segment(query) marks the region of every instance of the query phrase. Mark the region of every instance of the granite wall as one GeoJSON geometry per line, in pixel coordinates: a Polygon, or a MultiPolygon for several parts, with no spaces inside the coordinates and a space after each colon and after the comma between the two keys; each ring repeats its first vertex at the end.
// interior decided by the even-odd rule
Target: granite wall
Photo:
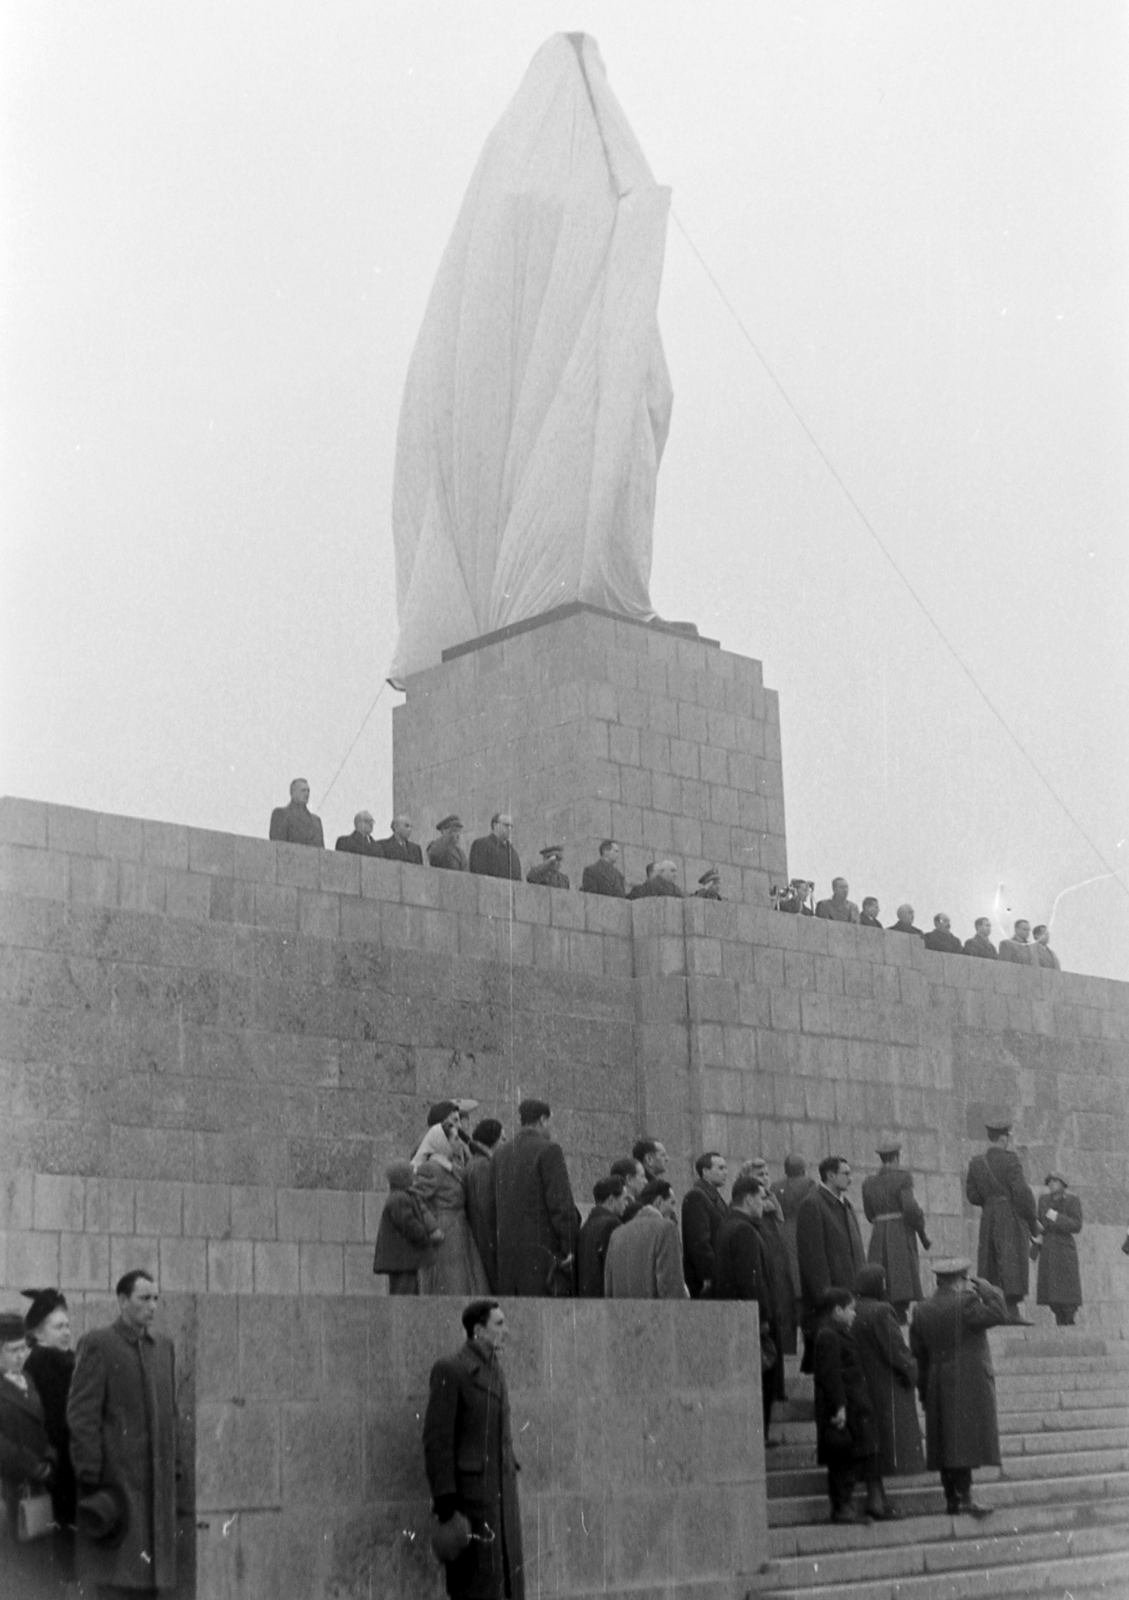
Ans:
{"type": "Polygon", "coordinates": [[[471,1093],[512,1127],[517,1099],[531,1092],[549,1097],[579,1197],[642,1130],[665,1138],[681,1190],[698,1148],[718,1146],[733,1160],[760,1150],[778,1170],[789,1149],[815,1160],[832,1149],[869,1168],[878,1134],[900,1133],[940,1249],[970,1248],[976,1220],[962,1200],[962,1174],[990,1113],[1010,1111],[1036,1184],[1052,1164],[1064,1168],[1083,1200],[1084,1321],[1121,1331],[1129,1273],[1119,1252],[1129,1197],[1129,987],[1101,979],[933,954],[911,939],[731,903],[614,901],[27,802],[3,801],[0,816],[0,1082],[7,1114],[0,1130],[0,1283],[60,1282],[71,1293],[104,1293],[125,1267],[148,1262],[171,1292],[291,1294],[372,1293],[371,1256],[387,1160],[410,1153],[434,1098],[471,1093]]]}
{"type": "Polygon", "coordinates": [[[560,842],[574,887],[605,836],[619,841],[629,882],[642,879],[645,862],[668,856],[680,866],[681,881],[692,887],[708,865],[721,867],[727,897],[767,905],[770,886],[786,873],[779,707],[776,692],[764,688],[760,663],[720,649],[717,644],[578,606],[446,653],[443,663],[407,679],[405,702],[393,712],[395,809],[411,816],[425,841],[440,818],[457,811],[469,837],[487,832],[492,814],[509,809],[516,818],[515,842],[527,866],[536,863],[541,846],[560,842]]]}
{"type": "MultiPolygon", "coordinates": [[[[196,1301],[196,1547],[198,1592],[212,1600],[314,1600],[318,1597],[437,1600],[444,1590],[429,1545],[428,1496],[422,1467],[421,1430],[431,1363],[461,1345],[460,1302],[386,1298],[205,1296],[196,1301]]],[[[511,1333],[504,1357],[511,1397],[529,1596],[736,1600],[765,1549],[764,1472],[753,1321],[740,1306],[699,1307],[523,1301],[505,1303],[511,1333]]]]}

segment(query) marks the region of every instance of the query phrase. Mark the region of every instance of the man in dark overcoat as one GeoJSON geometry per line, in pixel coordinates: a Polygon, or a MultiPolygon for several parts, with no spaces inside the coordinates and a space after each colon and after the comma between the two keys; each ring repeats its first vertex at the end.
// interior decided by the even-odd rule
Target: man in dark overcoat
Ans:
{"type": "Polygon", "coordinates": [[[1012,1321],[1002,1292],[983,1278],[968,1279],[970,1264],[966,1259],[933,1263],[937,1286],[933,1296],[916,1307],[910,1329],[910,1350],[917,1364],[917,1386],[926,1421],[926,1467],[940,1472],[948,1514],[987,1515],[972,1499],[972,1472],[976,1467],[1000,1464],[994,1373],[986,1330],[1012,1321]]]}
{"type": "Polygon", "coordinates": [[[270,815],[269,836],[271,841],[296,843],[318,848],[324,848],[324,834],[321,819],[309,810],[310,785],[305,778],[295,778],[290,785],[290,800],[287,806],[275,808],[270,815]]]}
{"type": "Polygon", "coordinates": [[[727,1207],[722,1195],[727,1176],[727,1162],[719,1152],[709,1150],[695,1160],[696,1181],[683,1198],[681,1212],[681,1223],[684,1279],[691,1298],[701,1298],[709,1295],[713,1273],[714,1245],[718,1231],[727,1213],[727,1207]]]}
{"type": "Polygon", "coordinates": [[[594,1205],[579,1230],[577,1249],[577,1295],[583,1298],[603,1298],[605,1294],[604,1277],[608,1245],[611,1235],[621,1224],[622,1216],[628,1202],[623,1177],[607,1176],[598,1180],[593,1188],[594,1205]]]}
{"type": "Polygon", "coordinates": [[[355,815],[353,833],[337,837],[335,845],[336,852],[379,857],[382,853],[377,843],[372,837],[374,829],[374,820],[372,814],[365,809],[355,815]]]}
{"type": "Polygon", "coordinates": [[[718,1232],[714,1248],[715,1270],[711,1299],[757,1301],[761,1340],[760,1363],[764,1434],[767,1445],[773,1402],[784,1397],[784,1363],[779,1328],[773,1311],[776,1297],[772,1266],[757,1227],[768,1198],[768,1190],[757,1178],[742,1175],[734,1182],[731,1205],[718,1232]]]}
{"type": "Polygon", "coordinates": [[[784,1354],[796,1353],[797,1345],[797,1297],[798,1269],[793,1273],[794,1233],[793,1227],[793,1253],[789,1252],[783,1204],[773,1189],[768,1161],[763,1156],[752,1158],[742,1166],[739,1176],[754,1176],[766,1191],[763,1213],[755,1222],[769,1261],[774,1288],[775,1315],[781,1349],[784,1354]]]}
{"type": "Polygon", "coordinates": [[[1020,1159],[1011,1147],[1012,1123],[1002,1122],[987,1126],[989,1149],[971,1160],[966,1177],[966,1197],[971,1204],[982,1208],[979,1231],[977,1268],[979,1275],[1001,1289],[1014,1321],[1029,1287],[1029,1257],[1031,1240],[1040,1234],[1035,1198],[1024,1177],[1020,1159]]]}
{"type": "Polygon", "coordinates": [[[150,1331],[158,1305],[158,1285],[148,1273],[137,1269],[126,1274],[116,1283],[119,1317],[113,1325],[86,1333],[79,1343],[67,1410],[71,1455],[78,1486],[77,1574],[81,1583],[153,1595],[176,1585],[176,1486],[178,1455],[175,1370],[172,1340],[150,1331]],[[118,1536],[98,1543],[83,1532],[83,1500],[106,1489],[124,1505],[124,1528],[118,1536]]]}
{"type": "Polygon", "coordinates": [[[867,1251],[867,1261],[884,1269],[888,1298],[902,1324],[906,1323],[909,1304],[922,1299],[918,1254],[918,1239],[926,1252],[931,1248],[923,1212],[915,1197],[912,1174],[900,1164],[901,1145],[895,1140],[883,1141],[877,1149],[882,1165],[878,1172],[864,1179],[862,1189],[864,1214],[873,1227],[867,1251]]]}
{"type": "Polygon", "coordinates": [[[579,1221],[562,1149],[550,1136],[551,1107],[543,1101],[528,1098],[519,1105],[520,1128],[513,1140],[494,1153],[493,1168],[496,1237],[497,1293],[504,1295],[535,1296],[567,1292],[572,1279],[579,1221]]]}
{"type": "Polygon", "coordinates": [[[614,840],[606,839],[600,843],[598,860],[583,869],[581,887],[583,892],[600,894],[611,897],[626,898],[625,876],[615,864],[619,854],[618,844],[614,840]]]}
{"type": "Polygon", "coordinates": [[[779,1206],[782,1219],[781,1230],[794,1289],[794,1325],[799,1326],[802,1321],[802,1301],[800,1293],[800,1278],[796,1240],[796,1219],[800,1204],[816,1187],[816,1180],[807,1174],[805,1161],[802,1156],[791,1154],[784,1159],[784,1178],[770,1185],[770,1191],[779,1206]]]}
{"type": "Polygon", "coordinates": [[[801,1203],[796,1216],[796,1234],[805,1345],[801,1370],[811,1372],[812,1349],[820,1305],[829,1288],[852,1289],[858,1272],[866,1262],[857,1219],[847,1195],[852,1175],[849,1162],[844,1157],[828,1156],[819,1165],[819,1183],[801,1203]]]}
{"type": "Polygon", "coordinates": [[[496,1244],[496,1220],[493,1163],[493,1157],[504,1141],[504,1130],[501,1122],[493,1118],[485,1118],[476,1123],[470,1140],[468,1157],[463,1172],[467,1219],[492,1291],[497,1279],[496,1244]]]}
{"type": "Polygon", "coordinates": [[[472,873],[521,882],[522,871],[520,858],[511,841],[513,826],[512,817],[504,813],[496,813],[491,819],[491,832],[473,841],[470,849],[469,868],[472,873]]]}
{"type": "Polygon", "coordinates": [[[409,817],[405,815],[398,815],[392,819],[390,837],[375,842],[374,853],[385,859],[411,864],[422,865],[423,859],[421,847],[411,840],[412,824],[409,817]]]}
{"type": "Polygon", "coordinates": [[[525,1600],[520,1514],[507,1387],[498,1357],[508,1335],[504,1315],[496,1300],[481,1299],[470,1302],[461,1315],[467,1343],[454,1355],[438,1360],[432,1368],[423,1433],[425,1467],[436,1516],[444,1524],[460,1513],[470,1523],[471,1539],[461,1554],[446,1564],[446,1588],[450,1600],[525,1600]]]}
{"type": "Polygon", "coordinates": [[[911,1475],[924,1471],[924,1460],[915,1397],[917,1370],[893,1307],[887,1298],[883,1267],[872,1264],[863,1268],[856,1281],[856,1316],[852,1331],[874,1409],[880,1472],[885,1475],[911,1475]]]}

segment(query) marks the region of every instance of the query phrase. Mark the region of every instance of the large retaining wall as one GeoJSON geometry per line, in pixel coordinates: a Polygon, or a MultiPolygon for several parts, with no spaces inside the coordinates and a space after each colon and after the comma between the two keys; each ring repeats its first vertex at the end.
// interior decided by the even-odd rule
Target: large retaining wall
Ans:
{"type": "Polygon", "coordinates": [[[916,940],[733,904],[687,901],[621,902],[10,799],[0,806],[0,1078],[7,1115],[0,1131],[0,1221],[4,1285],[59,1281],[71,1292],[104,1293],[126,1266],[151,1263],[168,1291],[289,1294],[372,1293],[371,1255],[386,1161],[410,1153],[434,1098],[469,1093],[511,1125],[522,1094],[546,1094],[582,1200],[593,1178],[643,1130],[665,1138],[681,1189],[697,1149],[715,1145],[730,1156],[841,1153],[867,1168],[879,1133],[900,1132],[941,1249],[970,1248],[976,1219],[962,1201],[962,1174],[991,1111],[1010,1110],[1035,1183],[1052,1164],[1065,1168],[1083,1199],[1084,1320],[1121,1329],[1128,1273],[1118,1251],[1129,1185],[1129,987],[1104,980],[933,954],[916,940]]]}

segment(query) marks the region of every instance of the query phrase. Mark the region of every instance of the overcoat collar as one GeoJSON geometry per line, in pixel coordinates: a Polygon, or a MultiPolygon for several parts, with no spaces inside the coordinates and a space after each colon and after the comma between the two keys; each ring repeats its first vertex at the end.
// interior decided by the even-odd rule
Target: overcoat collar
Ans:
{"type": "Polygon", "coordinates": [[[722,1211],[727,1211],[728,1207],[722,1196],[719,1188],[706,1182],[702,1177],[695,1179],[694,1188],[704,1193],[709,1202],[722,1211]]]}
{"type": "Polygon", "coordinates": [[[140,1329],[135,1327],[123,1318],[119,1318],[117,1322],[113,1325],[114,1331],[128,1343],[135,1346],[140,1345],[143,1341],[150,1344],[156,1343],[149,1329],[140,1329]]]}
{"type": "Polygon", "coordinates": [[[22,1391],[16,1384],[0,1379],[0,1398],[30,1415],[42,1424],[45,1419],[40,1398],[32,1379],[28,1377],[26,1392],[22,1391]]]}
{"type": "Polygon", "coordinates": [[[475,1340],[468,1340],[461,1353],[462,1361],[473,1381],[490,1391],[499,1392],[503,1385],[502,1375],[495,1356],[488,1354],[475,1340]]]}

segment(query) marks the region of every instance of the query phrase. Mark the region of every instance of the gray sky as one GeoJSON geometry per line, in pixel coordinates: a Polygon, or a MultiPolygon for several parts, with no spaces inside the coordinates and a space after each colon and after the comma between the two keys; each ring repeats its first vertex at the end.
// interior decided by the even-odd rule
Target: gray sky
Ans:
{"type": "MultiPolygon", "coordinates": [[[[1129,39],[1122,3],[751,3],[195,4],[9,1],[4,24],[4,247],[3,792],[256,834],[299,771],[319,802],[380,684],[396,634],[390,507],[397,416],[407,361],[440,256],[482,143],[545,37],[564,28],[591,31],[658,181],[788,394],[949,639],[1111,866],[1129,867],[1128,452],[1129,39]]],[[[1044,922],[1059,891],[1106,870],[1019,756],[878,552],[671,222],[660,318],[676,399],[659,485],[652,597],[658,609],[759,660],[782,701],[790,870],[879,895],[886,921],[907,897],[923,925],[945,908],[963,936],[1005,883],[1003,905],[1044,922]]],[[[1129,895],[1108,879],[1062,899],[1052,939],[1067,966],[1129,979],[1129,895]]],[[[331,838],[366,804],[383,823],[392,802],[389,690],[322,810],[331,838]]]]}

